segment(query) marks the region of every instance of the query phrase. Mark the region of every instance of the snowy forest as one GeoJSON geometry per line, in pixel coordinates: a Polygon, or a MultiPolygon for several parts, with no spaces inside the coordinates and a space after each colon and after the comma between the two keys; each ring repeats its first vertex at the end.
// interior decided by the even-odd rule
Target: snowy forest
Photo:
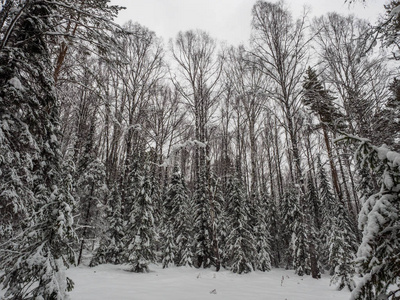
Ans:
{"type": "Polygon", "coordinates": [[[351,299],[400,299],[400,153],[400,98],[400,77],[398,73],[400,54],[400,1],[393,0],[382,6],[382,17],[376,25],[360,18],[333,13],[311,18],[306,10],[295,18],[284,2],[257,1],[252,10],[251,34],[247,45],[229,46],[201,30],[181,31],[171,41],[164,41],[149,29],[133,21],[119,27],[114,21],[122,7],[111,5],[108,0],[0,0],[0,289],[5,290],[4,299],[68,299],[75,281],[64,271],[90,257],[90,266],[105,264],[126,264],[131,272],[148,272],[150,264],[156,263],[165,268],[187,266],[199,269],[225,269],[238,274],[282,268],[293,270],[293,274],[315,278],[328,273],[336,288],[351,290],[351,299]]]}

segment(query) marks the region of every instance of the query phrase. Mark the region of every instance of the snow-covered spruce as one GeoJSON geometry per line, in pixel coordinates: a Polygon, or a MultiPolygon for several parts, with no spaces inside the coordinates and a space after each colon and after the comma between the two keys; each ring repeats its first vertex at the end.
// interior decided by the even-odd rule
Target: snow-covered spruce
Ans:
{"type": "Polygon", "coordinates": [[[331,283],[336,284],[339,290],[341,290],[346,287],[351,291],[355,288],[355,282],[353,279],[355,271],[354,268],[354,262],[356,245],[356,238],[354,234],[351,230],[349,219],[346,211],[341,203],[337,203],[333,211],[334,215],[331,225],[330,232],[328,236],[327,242],[329,246],[329,253],[328,264],[331,268],[331,283]]]}
{"type": "Polygon", "coordinates": [[[398,289],[393,293],[390,289],[390,284],[397,285],[400,279],[400,241],[398,237],[400,236],[400,201],[399,197],[400,185],[400,153],[391,151],[384,146],[378,147],[371,144],[369,140],[360,138],[353,136],[347,135],[337,139],[346,141],[358,145],[355,155],[355,159],[358,163],[360,168],[367,168],[376,174],[380,187],[380,191],[367,198],[363,204],[359,217],[359,228],[363,231],[362,242],[358,249],[356,263],[357,271],[362,277],[353,292],[351,299],[355,300],[364,299],[377,299],[381,297],[394,299],[399,293],[398,289]]]}
{"type": "Polygon", "coordinates": [[[168,265],[173,264],[179,266],[183,266],[187,265],[192,266],[193,255],[192,251],[193,247],[193,221],[191,217],[193,213],[189,200],[188,192],[185,183],[184,179],[177,165],[175,165],[173,171],[171,181],[165,196],[163,234],[162,245],[162,257],[163,267],[168,267],[168,265]]]}
{"type": "Polygon", "coordinates": [[[254,201],[255,211],[254,216],[255,222],[253,230],[253,235],[255,240],[256,254],[253,261],[253,268],[264,272],[271,270],[271,248],[270,243],[271,239],[271,235],[269,230],[271,227],[266,218],[268,215],[267,207],[268,203],[263,202],[267,199],[256,196],[253,200],[254,201]]]}
{"type": "MultiPolygon", "coordinates": [[[[194,255],[195,259],[193,261],[194,266],[207,268],[214,265],[218,270],[220,266],[219,251],[217,241],[217,213],[219,206],[217,201],[218,197],[213,197],[217,195],[211,191],[214,188],[213,183],[207,179],[207,171],[205,166],[202,165],[196,185],[194,193],[192,196],[192,201],[194,204],[194,238],[195,242],[194,251],[194,255]]],[[[208,173],[211,179],[212,174],[208,173]]]]}
{"type": "Polygon", "coordinates": [[[131,271],[136,272],[147,272],[149,263],[156,262],[157,257],[155,248],[157,235],[156,237],[153,213],[154,211],[154,206],[152,196],[152,189],[148,169],[147,169],[143,175],[139,175],[138,191],[130,211],[128,224],[126,226],[126,253],[127,261],[130,266],[131,271]]]}
{"type": "Polygon", "coordinates": [[[124,222],[122,212],[123,208],[121,202],[121,197],[118,191],[118,185],[115,185],[111,192],[111,196],[106,205],[106,216],[107,220],[105,232],[102,234],[99,247],[96,250],[91,260],[90,266],[107,263],[118,264],[125,262],[124,250],[125,246],[124,242],[126,233],[125,234],[124,222]]]}
{"type": "Polygon", "coordinates": [[[104,165],[98,160],[93,158],[88,161],[87,165],[83,165],[78,169],[76,195],[75,199],[79,201],[78,209],[76,209],[82,213],[77,219],[79,231],[77,230],[80,240],[78,259],[77,263],[80,264],[82,259],[83,251],[85,248],[85,242],[88,240],[94,240],[100,231],[102,220],[102,209],[104,206],[104,202],[108,195],[109,191],[105,181],[106,176],[104,165]]]}
{"type": "Polygon", "coordinates": [[[74,253],[69,243],[74,237],[72,210],[74,203],[70,193],[70,187],[61,170],[61,159],[59,141],[59,116],[58,105],[54,91],[54,82],[52,74],[52,64],[45,37],[46,33],[54,28],[57,6],[55,1],[28,1],[23,8],[15,6],[11,12],[11,18],[15,18],[6,40],[1,41],[8,46],[0,48],[0,126],[0,189],[1,199],[6,202],[5,207],[10,208],[2,217],[0,221],[15,219],[19,224],[13,228],[18,232],[0,248],[0,270],[5,270],[0,279],[3,289],[6,289],[5,299],[68,299],[68,293],[73,287],[72,281],[66,277],[65,270],[69,264],[74,263],[74,253]]]}
{"type": "Polygon", "coordinates": [[[322,204],[322,225],[320,234],[320,238],[322,246],[321,252],[322,262],[329,271],[331,278],[331,284],[335,284],[340,290],[346,287],[350,290],[354,290],[355,284],[353,277],[355,272],[353,262],[357,245],[355,235],[351,228],[348,212],[340,201],[334,197],[324,168],[320,160],[318,161],[319,194],[322,204]]]}
{"type": "Polygon", "coordinates": [[[250,225],[250,217],[249,204],[244,192],[241,180],[236,173],[230,178],[228,180],[228,187],[227,211],[226,215],[228,218],[227,222],[229,227],[228,231],[228,235],[225,242],[225,249],[223,250],[225,259],[225,264],[235,273],[247,273],[253,271],[253,262],[257,260],[257,256],[256,241],[250,225]]]}
{"type": "Polygon", "coordinates": [[[269,237],[270,251],[269,255],[270,257],[272,267],[279,267],[281,256],[280,250],[282,243],[280,236],[281,232],[280,224],[281,226],[281,217],[280,212],[277,208],[277,206],[274,198],[268,196],[265,191],[260,200],[261,201],[260,205],[265,205],[265,211],[264,213],[266,225],[266,232],[270,238],[269,237]]]}

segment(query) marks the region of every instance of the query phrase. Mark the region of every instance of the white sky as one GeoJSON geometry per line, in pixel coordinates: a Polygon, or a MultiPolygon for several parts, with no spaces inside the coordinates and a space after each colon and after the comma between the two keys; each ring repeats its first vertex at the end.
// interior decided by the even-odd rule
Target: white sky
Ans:
{"type": "MultiPolygon", "coordinates": [[[[116,23],[122,24],[129,20],[140,23],[153,31],[166,42],[171,38],[174,38],[179,31],[184,31],[192,29],[201,29],[206,31],[213,37],[221,41],[225,41],[229,44],[237,45],[241,43],[246,43],[250,35],[251,10],[256,0],[112,0],[111,4],[116,4],[127,8],[128,9],[121,11],[116,23]]],[[[389,0],[366,0],[366,4],[358,3],[350,5],[344,4],[344,0],[286,0],[286,4],[290,7],[294,16],[299,15],[302,11],[304,4],[311,8],[311,16],[319,16],[328,12],[334,11],[345,14],[353,13],[355,16],[367,19],[374,24],[379,15],[384,13],[383,5],[389,0]]]]}

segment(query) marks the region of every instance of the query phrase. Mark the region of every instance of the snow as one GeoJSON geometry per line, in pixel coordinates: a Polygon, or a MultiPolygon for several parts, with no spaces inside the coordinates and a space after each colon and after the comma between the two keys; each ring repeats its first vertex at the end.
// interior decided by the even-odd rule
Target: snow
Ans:
{"type": "Polygon", "coordinates": [[[378,158],[381,160],[383,160],[387,158],[387,155],[389,151],[390,150],[386,147],[381,146],[376,149],[377,150],[378,158]]]}
{"type": "Polygon", "coordinates": [[[398,7],[393,8],[391,12],[390,11],[390,16],[392,17],[396,17],[400,12],[400,6],[396,6],[398,7]]]}
{"type": "MultiPolygon", "coordinates": [[[[199,269],[187,267],[175,267],[164,269],[160,266],[150,265],[150,273],[134,273],[126,271],[130,268],[125,265],[112,265],[108,264],[91,268],[84,266],[72,268],[67,271],[67,275],[75,282],[75,288],[70,294],[71,300],[106,300],[110,299],[127,300],[137,299],[142,300],[154,300],[158,299],[169,300],[204,300],[208,299],[251,300],[301,300],[305,299],[310,300],[331,299],[340,300],[349,299],[350,292],[335,290],[334,286],[329,286],[330,277],[326,274],[319,280],[313,279],[309,276],[300,277],[294,274],[294,270],[274,269],[269,272],[254,272],[244,275],[238,275],[226,270],[216,272],[211,269],[199,269]]],[[[0,290],[0,298],[5,293],[0,290]]]]}
{"type": "Polygon", "coordinates": [[[20,81],[17,77],[15,77],[11,78],[8,82],[16,89],[19,90],[24,91],[25,89],[20,81]]]}
{"type": "Polygon", "coordinates": [[[162,167],[166,167],[173,166],[175,156],[179,153],[179,151],[183,149],[188,150],[190,150],[197,147],[200,148],[206,148],[207,146],[206,144],[200,141],[196,140],[188,140],[184,142],[176,144],[177,145],[172,146],[170,155],[169,156],[161,165],[158,166],[162,167]]]}

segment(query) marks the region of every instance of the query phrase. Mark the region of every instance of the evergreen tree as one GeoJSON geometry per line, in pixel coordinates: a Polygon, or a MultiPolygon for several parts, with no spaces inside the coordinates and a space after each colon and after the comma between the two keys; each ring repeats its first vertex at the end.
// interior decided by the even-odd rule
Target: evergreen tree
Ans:
{"type": "Polygon", "coordinates": [[[386,144],[387,146],[396,151],[400,151],[400,117],[400,80],[394,78],[389,87],[391,94],[389,98],[382,109],[377,112],[374,117],[375,122],[374,122],[372,131],[374,134],[374,142],[378,145],[386,144]]]}
{"type": "Polygon", "coordinates": [[[219,243],[220,239],[220,231],[219,233],[222,206],[224,202],[223,194],[221,190],[220,182],[220,178],[217,177],[213,171],[210,171],[208,185],[208,189],[210,212],[210,218],[209,225],[211,229],[212,233],[212,237],[211,242],[212,244],[213,264],[218,272],[221,266],[220,247],[219,243]]]}
{"type": "Polygon", "coordinates": [[[302,201],[300,191],[299,193],[298,191],[296,200],[291,208],[291,213],[290,213],[293,217],[293,223],[291,224],[292,230],[292,234],[290,248],[292,252],[293,266],[295,273],[300,276],[307,275],[311,274],[311,259],[310,254],[308,250],[309,242],[310,244],[309,237],[310,232],[306,226],[306,220],[305,215],[300,206],[302,201]]]}
{"type": "Polygon", "coordinates": [[[295,213],[298,209],[297,198],[297,190],[292,186],[288,186],[283,198],[281,202],[280,209],[282,217],[281,231],[282,241],[282,248],[283,256],[282,258],[285,268],[288,269],[292,268],[293,264],[293,254],[291,246],[292,240],[292,236],[294,231],[295,213]]]}
{"type": "Polygon", "coordinates": [[[126,246],[127,250],[127,260],[133,272],[147,272],[149,263],[155,262],[157,258],[155,246],[156,244],[156,236],[153,213],[154,207],[152,196],[152,188],[150,179],[147,172],[139,177],[139,188],[134,201],[132,209],[129,214],[129,221],[127,225],[127,242],[126,246]]]}
{"type": "Polygon", "coordinates": [[[314,180],[310,174],[307,181],[307,189],[305,197],[303,208],[305,225],[307,230],[308,240],[308,249],[310,257],[310,262],[311,274],[313,278],[321,278],[321,273],[320,268],[321,268],[319,259],[320,255],[320,246],[319,235],[322,223],[321,214],[321,203],[317,193],[314,184],[314,180]]]}
{"type": "Polygon", "coordinates": [[[122,210],[123,220],[126,222],[130,222],[130,214],[134,208],[136,200],[140,192],[142,179],[143,167],[139,162],[139,155],[129,159],[125,163],[125,167],[121,181],[120,187],[121,201],[122,205],[124,209],[122,210]]]}
{"type": "Polygon", "coordinates": [[[333,102],[335,98],[332,95],[328,90],[324,88],[317,75],[315,71],[310,67],[306,71],[306,75],[304,79],[303,88],[303,103],[310,108],[312,112],[316,115],[324,128],[327,126],[333,129],[338,128],[336,123],[342,121],[342,115],[338,111],[333,102]]]}
{"type": "Polygon", "coordinates": [[[212,227],[210,227],[210,216],[213,212],[211,211],[209,195],[205,167],[202,167],[197,180],[193,198],[195,213],[194,227],[195,247],[194,253],[196,258],[194,262],[196,267],[202,267],[206,268],[211,266],[213,262],[213,251],[212,238],[213,236],[212,227]]]}
{"type": "Polygon", "coordinates": [[[176,211],[181,203],[179,203],[181,194],[176,195],[182,190],[176,190],[179,183],[179,173],[176,165],[173,171],[171,183],[164,197],[163,210],[164,216],[161,235],[162,236],[161,255],[162,263],[164,268],[168,267],[170,264],[174,264],[175,260],[176,249],[175,240],[175,217],[176,211]],[[178,199],[177,203],[174,202],[178,199]],[[177,207],[174,205],[177,204],[177,207]]]}
{"type": "Polygon", "coordinates": [[[105,181],[106,177],[104,165],[99,160],[95,159],[87,165],[80,175],[77,184],[77,199],[79,200],[78,211],[82,214],[77,222],[82,228],[82,232],[80,232],[80,240],[81,238],[78,260],[78,265],[80,264],[82,257],[86,239],[90,239],[94,240],[99,231],[102,213],[100,209],[104,206],[104,202],[108,195],[109,191],[105,181]]]}
{"type": "Polygon", "coordinates": [[[320,199],[315,186],[313,178],[312,178],[310,174],[307,179],[307,191],[306,200],[308,212],[309,212],[311,217],[310,221],[314,228],[317,233],[320,229],[322,225],[322,216],[321,212],[322,208],[321,199],[320,199]]]}
{"type": "MultiPolygon", "coordinates": [[[[383,45],[387,47],[392,50],[393,58],[399,61],[400,57],[400,37],[399,33],[400,25],[400,15],[398,12],[398,6],[400,6],[400,1],[396,0],[392,0],[385,5],[384,5],[386,12],[385,16],[379,20],[378,26],[372,28],[371,36],[375,37],[372,41],[376,41],[376,34],[378,34],[379,38],[383,40],[383,45]]],[[[370,46],[371,49],[374,46],[370,46]]]]}
{"type": "Polygon", "coordinates": [[[338,284],[338,289],[341,290],[346,287],[351,291],[355,288],[355,283],[353,279],[355,271],[353,263],[355,258],[356,238],[351,229],[348,217],[347,212],[341,203],[337,203],[334,210],[333,223],[331,229],[331,233],[328,239],[328,244],[330,245],[329,254],[329,264],[331,267],[331,283],[338,284]]]}
{"type": "Polygon", "coordinates": [[[122,213],[123,209],[119,192],[117,186],[114,187],[111,193],[111,198],[106,205],[107,211],[106,210],[107,228],[100,241],[100,245],[95,252],[90,263],[90,266],[94,266],[105,263],[120,264],[126,261],[124,254],[125,246],[124,242],[125,238],[125,233],[124,222],[122,213]]]}
{"type": "Polygon", "coordinates": [[[338,289],[342,290],[345,286],[350,290],[354,289],[354,283],[353,279],[354,273],[353,259],[355,258],[356,238],[352,228],[350,218],[347,211],[341,202],[335,199],[330,187],[325,171],[319,158],[318,161],[319,194],[322,204],[322,224],[320,236],[322,246],[321,253],[322,261],[329,271],[331,278],[331,283],[338,284],[338,289]]]}
{"type": "Polygon", "coordinates": [[[321,244],[321,249],[320,253],[321,261],[324,266],[329,269],[332,276],[334,271],[334,266],[329,266],[330,248],[329,239],[330,235],[334,232],[332,229],[334,225],[333,219],[337,216],[334,216],[334,211],[336,204],[336,200],[333,193],[324,168],[321,162],[320,158],[318,158],[317,167],[318,165],[319,194],[319,198],[321,199],[321,208],[322,224],[319,237],[321,244]]]}
{"type": "Polygon", "coordinates": [[[183,266],[187,265],[192,266],[193,256],[192,250],[193,248],[193,209],[190,205],[188,193],[185,183],[185,181],[178,167],[175,165],[171,181],[168,190],[167,197],[171,203],[170,206],[171,210],[170,217],[170,221],[172,225],[172,229],[174,230],[174,242],[176,246],[176,252],[174,256],[174,261],[177,266],[183,266]]]}
{"type": "Polygon", "coordinates": [[[367,168],[376,174],[380,186],[380,190],[367,198],[363,204],[359,217],[359,227],[363,232],[363,236],[361,244],[358,249],[356,263],[357,271],[362,277],[352,294],[352,299],[374,299],[385,298],[394,299],[399,292],[398,289],[392,292],[388,289],[391,284],[397,285],[400,278],[400,262],[398,253],[400,252],[400,244],[398,238],[400,234],[399,228],[399,213],[400,209],[399,204],[400,172],[399,168],[400,154],[390,150],[383,146],[377,147],[371,144],[369,140],[344,135],[343,139],[359,145],[355,154],[355,158],[361,168],[367,168]]]}
{"type": "MultiPolygon", "coordinates": [[[[6,243],[0,251],[0,269],[4,270],[4,274],[0,277],[0,282],[6,290],[5,299],[64,299],[68,297],[67,292],[73,288],[73,283],[65,274],[66,267],[74,261],[74,254],[69,242],[74,236],[72,210],[74,201],[70,193],[69,179],[63,178],[59,141],[59,116],[58,105],[54,90],[54,85],[50,55],[46,41],[46,34],[53,31],[56,25],[57,7],[56,1],[30,1],[21,6],[16,6],[8,11],[11,22],[2,23],[7,27],[6,34],[2,36],[0,51],[0,124],[0,168],[0,198],[6,202],[6,216],[27,217],[21,224],[22,232],[6,243]]],[[[11,6],[16,3],[10,1],[11,6]]]]}
{"type": "Polygon", "coordinates": [[[221,266],[227,269],[229,268],[228,263],[229,263],[229,259],[226,255],[225,251],[227,248],[227,239],[231,228],[229,223],[228,212],[227,205],[228,207],[228,200],[227,202],[228,196],[227,189],[224,189],[224,198],[223,196],[224,201],[219,217],[219,245],[221,262],[221,266]]]}
{"type": "Polygon", "coordinates": [[[250,218],[249,203],[246,199],[241,180],[235,175],[228,180],[228,185],[227,213],[229,228],[228,235],[226,241],[224,255],[230,269],[235,273],[247,273],[253,271],[253,262],[256,260],[257,256],[256,242],[250,226],[250,218]]]}
{"type": "Polygon", "coordinates": [[[164,224],[164,228],[162,234],[162,238],[163,240],[161,248],[162,253],[161,254],[162,264],[163,268],[167,268],[168,266],[172,264],[176,261],[175,256],[177,251],[177,247],[175,243],[174,230],[170,223],[166,223],[168,224],[164,224]]]}
{"type": "Polygon", "coordinates": [[[271,250],[270,243],[271,237],[268,224],[266,220],[267,212],[267,203],[262,201],[266,199],[262,199],[259,197],[255,197],[256,205],[255,213],[256,219],[255,225],[252,231],[250,227],[250,233],[254,236],[256,247],[256,251],[257,255],[254,257],[253,264],[253,268],[264,272],[271,270],[271,250]]]}
{"type": "Polygon", "coordinates": [[[345,129],[344,117],[335,106],[334,101],[335,99],[328,90],[324,88],[315,71],[309,67],[306,72],[306,76],[304,80],[303,89],[303,95],[302,99],[304,103],[318,119],[319,123],[318,125],[322,130],[324,141],[328,156],[332,177],[333,187],[337,196],[342,200],[342,193],[335,164],[333,157],[333,153],[329,136],[329,131],[337,132],[335,131],[345,129]]]}
{"type": "Polygon", "coordinates": [[[265,203],[266,232],[270,235],[270,250],[271,256],[270,254],[271,264],[275,267],[279,267],[281,260],[281,241],[280,226],[281,222],[280,213],[275,202],[273,198],[268,196],[265,191],[263,195],[261,201],[265,203]]]}

